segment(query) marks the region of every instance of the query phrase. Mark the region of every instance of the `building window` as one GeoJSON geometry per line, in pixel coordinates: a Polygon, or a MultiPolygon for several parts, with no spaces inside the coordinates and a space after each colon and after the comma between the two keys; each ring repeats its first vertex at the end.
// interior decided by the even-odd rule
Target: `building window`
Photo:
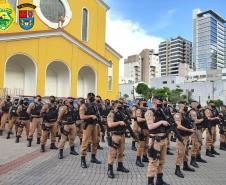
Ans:
{"type": "Polygon", "coordinates": [[[83,8],[82,15],[82,40],[84,41],[88,41],[88,18],[89,14],[88,16],[88,10],[85,8],[83,8]]]}
{"type": "Polygon", "coordinates": [[[171,82],[173,85],[175,83],[173,79],[171,82]]]}
{"type": "Polygon", "coordinates": [[[63,4],[60,0],[46,0],[44,1],[40,1],[40,6],[42,14],[44,15],[46,19],[53,23],[58,23],[61,16],[65,18],[65,14],[66,14],[65,8],[63,4]]]}
{"type": "Polygon", "coordinates": [[[167,84],[167,81],[163,81],[163,84],[167,84]]]}
{"type": "Polygon", "coordinates": [[[108,90],[111,91],[112,90],[113,76],[113,67],[111,66],[112,67],[108,67],[108,90]]]}

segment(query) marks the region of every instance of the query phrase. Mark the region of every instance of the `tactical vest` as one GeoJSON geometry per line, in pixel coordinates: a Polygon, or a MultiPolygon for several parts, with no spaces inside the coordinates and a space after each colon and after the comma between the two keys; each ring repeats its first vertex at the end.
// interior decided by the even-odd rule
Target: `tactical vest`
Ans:
{"type": "MultiPolygon", "coordinates": [[[[197,117],[197,119],[203,119],[204,117],[203,112],[199,110],[196,111],[197,117]]],[[[199,129],[203,128],[203,123],[195,125],[197,126],[197,129],[199,129]]],[[[194,111],[195,111],[195,110],[194,109],[194,111]]]]}
{"type": "Polygon", "coordinates": [[[76,121],[76,112],[74,107],[72,106],[67,106],[67,114],[64,115],[63,122],[66,123],[75,123],[76,121]]]}
{"type": "Polygon", "coordinates": [[[33,110],[31,112],[32,117],[33,116],[38,116],[36,117],[40,116],[41,111],[43,104],[39,103],[41,104],[35,103],[34,102],[34,106],[35,106],[33,110]]]}
{"type": "Polygon", "coordinates": [[[23,104],[22,107],[22,108],[19,114],[20,119],[23,120],[29,120],[30,118],[29,114],[27,112],[27,106],[26,108],[23,104]]]}
{"type": "MultiPolygon", "coordinates": [[[[85,104],[87,111],[86,109],[85,115],[96,115],[97,114],[96,111],[97,111],[95,105],[96,104],[91,103],[87,103],[85,104]]],[[[87,124],[96,124],[97,122],[97,120],[89,119],[83,121],[87,124]]]]}
{"type": "Polygon", "coordinates": [[[43,118],[44,121],[47,122],[53,122],[57,121],[58,115],[58,110],[57,106],[54,105],[54,106],[49,105],[48,111],[44,113],[43,118]]]}
{"type": "Polygon", "coordinates": [[[12,107],[10,111],[10,116],[14,117],[18,117],[17,111],[18,107],[19,106],[12,106],[12,107]]]}
{"type": "MultiPolygon", "coordinates": [[[[181,113],[182,118],[181,121],[181,125],[186,128],[188,129],[192,129],[192,126],[189,118],[188,115],[187,115],[183,113],[181,113]]],[[[184,136],[189,136],[193,134],[190,132],[179,130],[178,130],[181,135],[184,136]]]]}
{"type": "Polygon", "coordinates": [[[2,108],[2,111],[6,113],[8,113],[11,106],[12,106],[12,102],[8,101],[10,102],[6,101],[5,100],[5,104],[2,108]]]}
{"type": "MultiPolygon", "coordinates": [[[[166,127],[162,125],[160,125],[160,126],[154,129],[150,130],[150,134],[156,134],[163,133],[167,133],[167,127],[166,127]]],[[[151,110],[154,114],[155,119],[154,122],[154,123],[158,123],[157,122],[165,120],[163,116],[159,110],[151,109],[151,110]]]]}
{"type": "MultiPolygon", "coordinates": [[[[146,121],[141,121],[143,122],[138,122],[138,126],[142,129],[148,129],[147,126],[147,125],[146,121]]],[[[146,108],[137,108],[141,110],[141,118],[145,118],[145,114],[147,110],[146,108]]]]}
{"type": "MultiPolygon", "coordinates": [[[[109,128],[109,131],[112,132],[124,132],[125,131],[125,127],[120,125],[118,125],[115,127],[109,128]]],[[[122,117],[120,112],[118,110],[117,112],[113,112],[114,114],[114,122],[116,122],[123,121],[123,117],[122,117]]]]}

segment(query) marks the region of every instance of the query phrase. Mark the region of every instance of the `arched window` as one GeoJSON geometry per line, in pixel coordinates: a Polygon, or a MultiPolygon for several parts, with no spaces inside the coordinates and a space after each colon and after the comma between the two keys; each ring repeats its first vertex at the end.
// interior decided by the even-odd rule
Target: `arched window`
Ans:
{"type": "Polygon", "coordinates": [[[84,41],[88,41],[88,10],[85,8],[83,8],[82,13],[82,40],[84,41]]]}

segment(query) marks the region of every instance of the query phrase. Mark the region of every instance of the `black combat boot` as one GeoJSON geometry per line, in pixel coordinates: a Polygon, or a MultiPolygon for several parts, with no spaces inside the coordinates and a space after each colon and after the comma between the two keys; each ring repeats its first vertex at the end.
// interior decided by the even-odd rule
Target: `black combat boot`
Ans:
{"type": "Polygon", "coordinates": [[[144,167],[144,165],[141,161],[141,157],[139,156],[137,156],[136,163],[136,165],[140,167],[144,167]]]}
{"type": "Polygon", "coordinates": [[[154,177],[148,177],[148,185],[154,185],[154,177]]]}
{"type": "Polygon", "coordinates": [[[28,143],[27,147],[31,147],[32,139],[28,138],[28,143]]]}
{"type": "Polygon", "coordinates": [[[183,170],[186,171],[195,172],[195,169],[191,168],[188,164],[187,161],[184,161],[183,170]]]}
{"type": "Polygon", "coordinates": [[[102,162],[97,159],[95,154],[92,154],[91,159],[91,163],[102,164],[100,163],[102,162]]]}
{"type": "Polygon", "coordinates": [[[113,165],[108,164],[108,171],[107,172],[108,178],[112,178],[112,180],[115,176],[114,175],[113,169],[113,165]]]}
{"type": "Polygon", "coordinates": [[[7,135],[6,139],[10,139],[10,136],[11,132],[8,132],[7,135]]]}
{"type": "Polygon", "coordinates": [[[184,178],[184,176],[180,169],[180,167],[181,166],[177,165],[176,164],[175,175],[181,178],[184,178]]]}
{"type": "Polygon", "coordinates": [[[207,163],[207,161],[203,159],[202,159],[200,154],[198,154],[196,158],[196,162],[207,163]]]}
{"type": "Polygon", "coordinates": [[[190,165],[196,168],[199,168],[199,166],[196,161],[196,157],[195,156],[191,156],[191,158],[190,165]]]}
{"type": "Polygon", "coordinates": [[[170,148],[167,148],[167,155],[174,155],[170,150],[170,148]]]}
{"type": "Polygon", "coordinates": [[[81,159],[81,167],[83,168],[87,168],[87,166],[85,156],[82,156],[81,159]]]}
{"type": "Polygon", "coordinates": [[[117,171],[124,172],[125,173],[129,173],[129,170],[124,167],[122,162],[119,162],[118,164],[117,171]]]}
{"type": "Polygon", "coordinates": [[[143,155],[142,160],[142,162],[148,163],[149,161],[148,157],[146,156],[148,155],[143,155]]]}
{"type": "Polygon", "coordinates": [[[157,174],[157,176],[156,185],[169,185],[169,184],[163,181],[163,173],[161,173],[157,174]]]}
{"type": "Polygon", "coordinates": [[[43,143],[41,146],[40,152],[45,152],[45,145],[43,143]]]}
{"type": "Polygon", "coordinates": [[[3,134],[3,131],[1,129],[0,131],[0,136],[4,135],[3,134]]]}
{"type": "Polygon", "coordinates": [[[212,154],[211,150],[208,150],[207,148],[206,152],[206,156],[210,157],[214,157],[216,156],[212,154]]]}
{"type": "Polygon", "coordinates": [[[91,144],[88,144],[87,152],[91,152],[91,144]]]}
{"type": "Polygon", "coordinates": [[[37,143],[35,144],[40,144],[40,138],[37,138],[37,143]]]}
{"type": "Polygon", "coordinates": [[[103,150],[103,146],[102,148],[98,142],[97,147],[98,150],[103,150]]]}
{"type": "Polygon", "coordinates": [[[59,149],[58,159],[59,157],[59,159],[63,159],[63,149],[59,149]]]}
{"type": "Polygon", "coordinates": [[[15,143],[19,143],[19,140],[20,136],[16,136],[16,140],[15,143]]]}
{"type": "Polygon", "coordinates": [[[216,151],[213,146],[211,149],[212,154],[216,155],[220,155],[220,153],[216,152],[216,151]]]}
{"type": "Polygon", "coordinates": [[[58,149],[53,142],[52,144],[51,142],[50,149],[57,150],[58,149]]]}
{"type": "Polygon", "coordinates": [[[220,146],[220,150],[226,151],[226,147],[224,142],[223,144],[221,141],[220,146]]]}
{"type": "Polygon", "coordinates": [[[137,142],[133,141],[132,142],[131,150],[136,151],[137,149],[135,145],[135,143],[137,142]]]}
{"type": "Polygon", "coordinates": [[[74,156],[80,155],[75,151],[74,146],[71,146],[70,149],[70,154],[72,155],[76,155],[74,156]]]}

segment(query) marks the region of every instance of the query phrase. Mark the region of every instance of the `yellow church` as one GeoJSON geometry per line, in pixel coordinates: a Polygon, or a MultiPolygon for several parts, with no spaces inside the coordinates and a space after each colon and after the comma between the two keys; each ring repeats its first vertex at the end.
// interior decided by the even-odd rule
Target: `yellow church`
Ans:
{"type": "Polygon", "coordinates": [[[72,96],[75,97],[86,97],[88,92],[92,92],[106,98],[114,99],[118,97],[118,93],[119,61],[122,56],[105,42],[106,28],[106,14],[110,7],[103,0],[0,0],[0,83],[1,95],[27,95],[32,96],[38,94],[45,96],[54,95],[58,97],[72,96]]]}

